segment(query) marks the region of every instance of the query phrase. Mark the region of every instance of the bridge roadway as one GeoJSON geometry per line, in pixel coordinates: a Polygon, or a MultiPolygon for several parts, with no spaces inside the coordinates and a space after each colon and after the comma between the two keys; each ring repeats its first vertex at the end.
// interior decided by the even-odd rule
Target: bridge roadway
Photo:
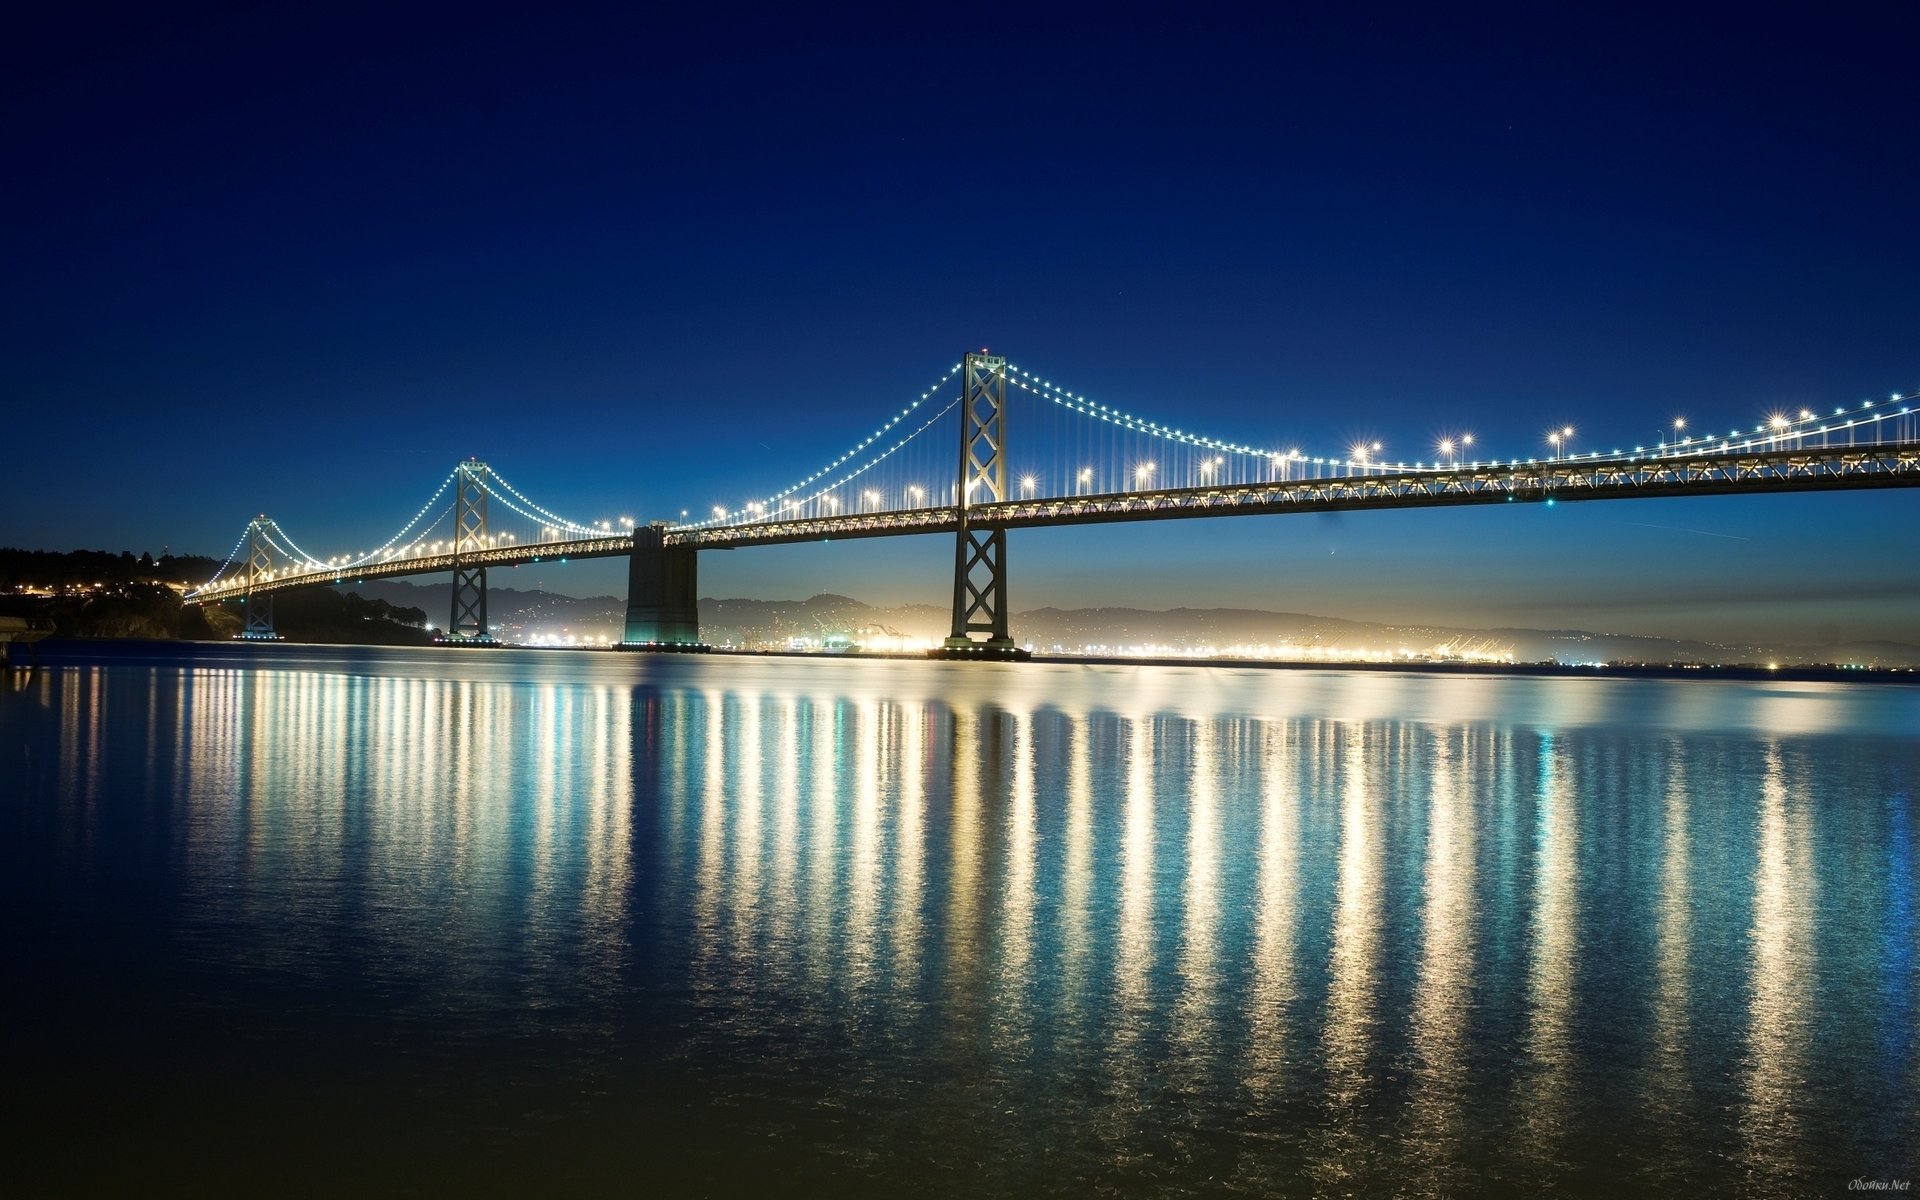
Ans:
{"type": "MultiPolygon", "coordinates": [[[[1903,442],[1849,447],[1703,453],[1687,456],[1554,461],[1398,470],[1316,479],[1132,491],[1112,494],[1015,500],[969,506],[970,526],[1008,529],[1187,518],[1487,504],[1866,489],[1920,485],[1920,444],[1903,442]]],[[[662,531],[661,545],[713,550],[827,540],[957,532],[960,510],[950,506],[760,521],[733,525],[668,527],[662,531]]],[[[460,556],[465,566],[501,566],[630,555],[634,546],[631,534],[492,547],[460,556]]],[[[352,568],[280,573],[251,585],[255,595],[317,584],[454,571],[454,554],[396,557],[352,568]]],[[[244,595],[248,584],[241,576],[194,594],[195,602],[212,602],[244,595]]]]}

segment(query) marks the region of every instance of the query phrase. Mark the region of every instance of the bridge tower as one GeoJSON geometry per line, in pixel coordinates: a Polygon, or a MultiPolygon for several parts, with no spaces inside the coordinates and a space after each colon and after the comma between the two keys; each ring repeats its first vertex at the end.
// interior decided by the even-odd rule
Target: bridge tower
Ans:
{"type": "Polygon", "coordinates": [[[1006,497],[1005,430],[1006,359],[983,351],[967,353],[964,360],[958,489],[956,495],[958,518],[951,631],[937,655],[956,658],[1024,658],[1009,636],[1006,594],[1006,529],[974,525],[969,517],[973,505],[1002,502],[1006,497]],[[984,641],[973,638],[976,633],[986,633],[984,641]]]}
{"type": "Polygon", "coordinates": [[[267,519],[264,515],[249,522],[247,533],[247,561],[243,632],[238,636],[247,640],[277,640],[273,614],[273,597],[271,593],[256,597],[254,588],[269,578],[272,567],[271,548],[266,531],[267,519]]]}
{"type": "Polygon", "coordinates": [[[470,641],[491,641],[487,617],[486,566],[473,564],[472,557],[488,546],[488,511],[487,464],[470,458],[456,467],[451,618],[448,627],[449,638],[470,641]]]}

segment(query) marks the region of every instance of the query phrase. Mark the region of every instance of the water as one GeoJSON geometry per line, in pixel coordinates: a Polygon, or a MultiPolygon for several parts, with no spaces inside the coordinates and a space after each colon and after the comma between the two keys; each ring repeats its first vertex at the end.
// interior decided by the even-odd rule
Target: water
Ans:
{"type": "Polygon", "coordinates": [[[1914,899],[1920,688],[1883,686],[1455,677],[1361,673],[272,648],[124,651],[7,676],[0,701],[11,1080],[19,1176],[57,1192],[167,1188],[259,1192],[995,1195],[1839,1194],[1854,1180],[1911,1180],[1920,1139],[1920,984],[1914,899]]]}

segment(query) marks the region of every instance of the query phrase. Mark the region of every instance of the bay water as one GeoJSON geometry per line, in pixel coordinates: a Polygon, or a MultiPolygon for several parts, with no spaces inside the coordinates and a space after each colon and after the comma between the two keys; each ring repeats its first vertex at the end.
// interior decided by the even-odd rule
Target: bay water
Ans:
{"type": "Polygon", "coordinates": [[[1920,688],[1898,685],[1429,675],[1409,673],[221,645],[47,648],[41,668],[0,675],[0,873],[9,930],[7,1049],[20,1177],[47,1192],[1002,1196],[1836,1194],[1912,1179],[1920,1136],[1920,988],[1914,884],[1920,781],[1920,688]]]}

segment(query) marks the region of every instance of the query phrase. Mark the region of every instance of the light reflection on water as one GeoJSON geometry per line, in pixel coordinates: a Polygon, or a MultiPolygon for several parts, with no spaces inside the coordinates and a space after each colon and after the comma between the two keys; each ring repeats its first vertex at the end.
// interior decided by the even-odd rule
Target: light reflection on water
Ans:
{"type": "Polygon", "coordinates": [[[1574,1039],[1579,946],[1577,931],[1579,898],[1578,856],[1581,833],[1576,795],[1567,778],[1572,769],[1559,735],[1547,733],[1539,737],[1539,774],[1535,800],[1531,940],[1527,986],[1527,1027],[1515,1101],[1520,1123],[1519,1142],[1532,1167],[1542,1178],[1551,1179],[1565,1169],[1559,1153],[1568,1126],[1573,1069],[1577,1055],[1574,1039]]]}
{"type": "Polygon", "coordinates": [[[1745,1102],[1742,1114],[1742,1164],[1749,1179],[1770,1179],[1799,1167],[1805,1152],[1801,1112],[1807,1072],[1805,1059],[1814,964],[1809,925],[1818,899],[1812,871],[1810,825],[1804,805],[1790,800],[1780,745],[1769,741],[1763,748],[1764,774],[1761,781],[1758,858],[1751,931],[1752,975],[1744,1082],[1745,1102]]]}
{"type": "Polygon", "coordinates": [[[1469,1090],[1466,1056],[1472,1006],[1474,850],[1471,799],[1459,772],[1460,734],[1439,739],[1434,747],[1426,841],[1421,945],[1413,1002],[1409,1017],[1413,1077],[1408,1102],[1411,1121],[1427,1135],[1411,1147],[1415,1157],[1410,1173],[1428,1181],[1436,1192],[1450,1192],[1462,1186],[1463,1117],[1469,1090]]]}
{"type": "MultiPolygon", "coordinates": [[[[235,1121],[343,1075],[379,1116],[484,1164],[550,1158],[576,1183],[613,1168],[612,1129],[651,1129],[653,1161],[708,1183],[818,1180],[947,1194],[1199,1190],[1448,1194],[1709,1185],[1782,1195],[1912,1172],[1919,1066],[1911,872],[1920,708],[1911,689],[1120,668],[981,669],[932,664],[675,661],[556,655],[288,651],[60,667],[10,677],[0,724],[19,794],[7,806],[10,904],[28,927],[26,961],[75,981],[34,1016],[72,1038],[111,1011],[127,1052],[202,1027],[284,1061],[284,1070],[234,1086],[235,1121]]],[[[109,1087],[120,1058],[80,1080],[109,1087]]]]}

